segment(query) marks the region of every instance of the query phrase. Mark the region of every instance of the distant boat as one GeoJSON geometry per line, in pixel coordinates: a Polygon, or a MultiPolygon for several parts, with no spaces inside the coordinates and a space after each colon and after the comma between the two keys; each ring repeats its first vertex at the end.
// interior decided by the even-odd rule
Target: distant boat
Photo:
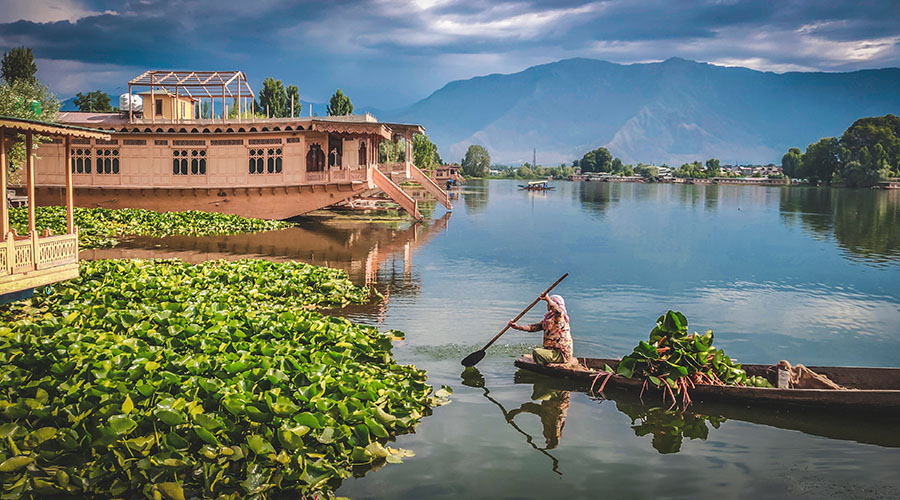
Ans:
{"type": "Polygon", "coordinates": [[[525,185],[519,185],[520,189],[532,191],[541,191],[552,190],[556,188],[548,185],[548,181],[544,180],[545,181],[533,181],[529,182],[525,185]]]}

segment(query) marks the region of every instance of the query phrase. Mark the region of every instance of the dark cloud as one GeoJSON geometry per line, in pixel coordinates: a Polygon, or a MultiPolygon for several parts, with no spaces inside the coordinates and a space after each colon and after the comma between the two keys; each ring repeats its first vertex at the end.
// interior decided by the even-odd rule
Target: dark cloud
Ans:
{"type": "MultiPolygon", "coordinates": [[[[461,0],[349,0],[325,2],[285,2],[278,0],[158,1],[70,1],[89,14],[75,21],[43,22],[35,18],[0,24],[0,48],[29,45],[46,66],[56,61],[69,72],[85,71],[78,81],[110,89],[125,82],[92,82],[89,72],[101,66],[106,79],[118,69],[139,71],[147,68],[244,69],[256,84],[269,75],[300,85],[303,94],[323,102],[336,87],[343,87],[358,101],[381,107],[400,106],[423,96],[449,80],[487,73],[516,71],[534,64],[570,57],[592,57],[624,63],[663,59],[673,56],[771,70],[843,70],[900,65],[900,6],[897,2],[733,1],[690,2],[655,0],[565,1],[555,2],[503,1],[478,3],[461,0]]],[[[48,71],[57,79],[65,77],[60,71],[48,71]]]]}

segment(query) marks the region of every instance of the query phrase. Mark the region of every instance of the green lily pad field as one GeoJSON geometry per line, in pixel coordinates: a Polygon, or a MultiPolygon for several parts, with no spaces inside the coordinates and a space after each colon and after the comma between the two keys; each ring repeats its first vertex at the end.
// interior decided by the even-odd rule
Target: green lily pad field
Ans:
{"type": "Polygon", "coordinates": [[[433,406],[446,402],[447,389],[433,392],[423,371],[396,363],[391,355],[392,337],[402,335],[319,314],[315,309],[369,301],[371,291],[354,286],[342,271],[302,264],[249,260],[192,265],[176,260],[105,260],[81,263],[81,277],[55,286],[55,291],[0,308],[0,477],[3,498],[71,497],[76,498],[299,498],[315,495],[333,496],[333,489],[356,467],[398,462],[412,452],[386,446],[395,436],[412,431],[433,406]]]}
{"type": "MultiPolygon", "coordinates": [[[[164,236],[173,235],[186,235],[199,236],[275,230],[293,226],[292,224],[281,221],[246,218],[234,215],[196,211],[174,212],[159,212],[137,209],[74,208],[74,223],[79,229],[79,243],[81,248],[104,248],[117,245],[117,237],[133,235],[164,236]]],[[[62,234],[66,232],[66,207],[56,206],[46,207],[36,207],[36,226],[38,230],[49,229],[54,234],[62,234]]],[[[10,223],[22,235],[27,229],[27,207],[10,209],[10,223]]]]}

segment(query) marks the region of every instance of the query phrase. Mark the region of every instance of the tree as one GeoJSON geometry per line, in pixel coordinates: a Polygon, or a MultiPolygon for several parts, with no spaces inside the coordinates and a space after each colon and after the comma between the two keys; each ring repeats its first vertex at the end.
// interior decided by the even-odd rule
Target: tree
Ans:
{"type": "Polygon", "coordinates": [[[379,158],[381,163],[392,163],[405,161],[406,143],[405,139],[401,138],[396,142],[384,140],[379,145],[379,158]]]}
{"type": "Polygon", "coordinates": [[[431,169],[440,164],[440,158],[437,152],[437,146],[430,141],[427,135],[423,134],[415,134],[413,140],[413,146],[414,164],[421,169],[431,169]]]}
{"type": "MultiPolygon", "coordinates": [[[[56,120],[60,105],[56,98],[45,85],[34,79],[19,78],[11,84],[4,81],[0,86],[0,115],[5,116],[39,121],[52,122],[56,120]]],[[[9,170],[11,182],[19,182],[17,171],[24,164],[26,156],[25,142],[21,139],[8,150],[9,170]]],[[[48,138],[38,135],[34,139],[35,150],[42,142],[47,142],[48,138]]],[[[1,168],[8,168],[4,164],[1,168]]]]}
{"type": "Polygon", "coordinates": [[[475,177],[483,177],[488,174],[491,162],[490,155],[486,148],[480,145],[470,145],[464,157],[460,162],[463,175],[475,177]]]}
{"type": "Polygon", "coordinates": [[[705,162],[707,176],[710,178],[716,177],[720,175],[720,160],[712,158],[705,162]]]}
{"type": "Polygon", "coordinates": [[[341,89],[337,89],[337,90],[330,99],[329,104],[327,107],[327,112],[329,116],[340,116],[351,115],[353,112],[353,106],[350,98],[342,93],[341,89]]]}
{"type": "Polygon", "coordinates": [[[621,159],[617,157],[612,160],[611,165],[611,171],[616,172],[622,171],[623,169],[623,163],[621,159]]]}
{"type": "Polygon", "coordinates": [[[263,83],[263,87],[259,94],[259,111],[269,116],[276,117],[283,117],[288,116],[289,110],[289,104],[287,94],[281,80],[276,80],[271,77],[266,77],[263,83]]]}
{"type": "Polygon", "coordinates": [[[20,80],[31,82],[37,81],[35,76],[37,69],[31,48],[27,48],[23,47],[14,48],[9,51],[4,53],[2,61],[2,69],[0,69],[0,75],[7,84],[11,85],[20,80]]]}
{"type": "Polygon", "coordinates": [[[578,164],[572,166],[580,166],[583,172],[608,172],[611,170],[613,157],[607,149],[602,147],[585,154],[578,162],[578,164]]]}
{"type": "Polygon", "coordinates": [[[801,160],[802,167],[799,176],[814,184],[821,182],[830,184],[835,173],[841,175],[841,150],[840,141],[834,137],[822,138],[817,142],[809,145],[801,160]]]}
{"type": "Polygon", "coordinates": [[[77,93],[74,103],[81,112],[109,112],[113,111],[110,101],[110,97],[106,93],[99,90],[86,93],[88,94],[77,93]]]}
{"type": "Polygon", "coordinates": [[[287,87],[286,92],[286,96],[287,116],[299,117],[302,109],[302,105],[300,102],[299,91],[298,87],[292,84],[287,87]],[[293,102],[293,109],[290,108],[293,102]]]}
{"type": "Polygon", "coordinates": [[[802,152],[800,149],[795,147],[790,149],[783,157],[781,166],[784,174],[792,178],[797,177],[802,169],[802,152]]]}

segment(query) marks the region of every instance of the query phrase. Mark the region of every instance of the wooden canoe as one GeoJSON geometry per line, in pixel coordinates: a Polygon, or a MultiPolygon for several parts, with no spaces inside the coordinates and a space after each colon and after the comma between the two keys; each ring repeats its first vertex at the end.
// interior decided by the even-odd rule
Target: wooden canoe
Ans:
{"type": "MultiPolygon", "coordinates": [[[[849,390],[766,388],[698,384],[690,390],[691,400],[699,402],[720,402],[772,406],[818,408],[837,411],[856,412],[874,412],[900,415],[900,368],[833,367],[809,366],[812,370],[825,376],[849,390]]],[[[579,381],[590,385],[606,363],[614,370],[619,360],[596,358],[578,358],[587,369],[574,369],[557,365],[542,366],[535,363],[529,355],[524,355],[514,362],[519,368],[555,377],[562,377],[579,381]]],[[[767,378],[773,385],[777,385],[777,371],[770,365],[742,364],[749,377],[756,375],[767,378]]],[[[617,387],[640,391],[645,381],[641,378],[629,378],[613,375],[606,384],[606,388],[617,387]]],[[[656,398],[660,395],[651,384],[652,393],[656,398]]]]}

